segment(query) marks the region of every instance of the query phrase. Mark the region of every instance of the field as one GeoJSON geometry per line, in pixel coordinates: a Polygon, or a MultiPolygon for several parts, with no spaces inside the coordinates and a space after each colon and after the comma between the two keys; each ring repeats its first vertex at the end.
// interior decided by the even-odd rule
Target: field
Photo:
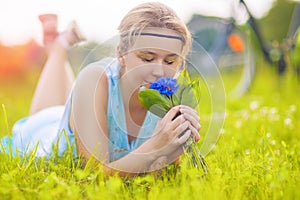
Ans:
{"type": "MultiPolygon", "coordinates": [[[[106,177],[100,166],[89,164],[84,168],[80,168],[80,161],[73,159],[69,153],[60,158],[54,155],[49,160],[43,159],[36,160],[33,154],[24,158],[13,157],[8,154],[0,153],[0,199],[138,199],[289,199],[300,199],[300,92],[300,84],[291,72],[282,77],[278,77],[274,71],[260,63],[252,86],[247,94],[237,99],[226,98],[226,118],[219,139],[214,148],[205,158],[209,168],[209,174],[204,177],[201,170],[189,168],[184,158],[180,166],[170,166],[159,175],[146,175],[134,178],[120,178],[116,176],[106,177]]],[[[36,81],[36,73],[7,80],[1,77],[0,92],[0,136],[9,135],[15,121],[27,115],[36,81]]],[[[210,110],[205,106],[209,98],[204,95],[201,104],[203,108],[201,135],[203,139],[209,126],[210,119],[210,110]]],[[[202,139],[198,145],[201,146],[202,139]]]]}

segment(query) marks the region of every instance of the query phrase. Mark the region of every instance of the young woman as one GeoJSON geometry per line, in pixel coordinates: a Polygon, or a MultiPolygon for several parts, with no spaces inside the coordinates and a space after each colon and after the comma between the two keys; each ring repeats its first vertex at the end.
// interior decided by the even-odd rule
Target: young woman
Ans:
{"type": "MultiPolygon", "coordinates": [[[[132,9],[123,19],[119,27],[120,39],[117,58],[109,58],[90,64],[81,71],[73,85],[72,74],[68,65],[64,65],[67,59],[67,51],[62,43],[65,43],[67,34],[60,35],[53,45],[47,62],[41,75],[33,100],[30,116],[17,122],[13,130],[14,134],[13,138],[5,138],[2,143],[10,141],[13,146],[24,151],[32,149],[38,140],[37,156],[49,155],[52,145],[56,143],[59,136],[63,131],[67,137],[61,137],[58,143],[60,153],[64,152],[67,147],[68,141],[75,145],[74,154],[87,158],[92,156],[102,163],[109,174],[118,173],[123,176],[134,175],[160,169],[178,159],[184,151],[183,146],[192,133],[197,141],[199,139],[200,119],[196,111],[189,107],[181,105],[174,107],[161,119],[146,110],[140,103],[138,99],[138,93],[141,86],[149,87],[151,83],[163,76],[172,77],[182,68],[185,57],[189,49],[191,40],[190,33],[185,25],[170,8],[160,3],[144,3],[132,9]],[[178,112],[183,114],[174,119],[178,112]],[[180,138],[179,135],[188,129],[180,138]]],[[[76,39],[76,34],[67,41],[71,45],[76,39]]]]}

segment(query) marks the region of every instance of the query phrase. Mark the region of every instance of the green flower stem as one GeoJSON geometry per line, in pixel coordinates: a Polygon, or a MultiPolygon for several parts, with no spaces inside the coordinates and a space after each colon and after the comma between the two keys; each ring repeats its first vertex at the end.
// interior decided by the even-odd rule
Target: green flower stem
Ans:
{"type": "MultiPolygon", "coordinates": [[[[194,139],[194,137],[192,134],[188,139],[184,145],[185,153],[188,159],[188,161],[190,164],[190,166],[193,166],[199,169],[201,165],[201,167],[205,176],[206,175],[208,174],[208,168],[203,156],[202,155],[194,139]]],[[[179,111],[174,118],[172,119],[174,119],[181,115],[181,114],[179,111]]],[[[178,137],[180,137],[183,135],[186,130],[185,131],[181,133],[178,137]]],[[[171,96],[172,98],[172,95],[171,96]]]]}
{"type": "Polygon", "coordinates": [[[184,147],[189,160],[190,164],[199,169],[200,165],[203,171],[204,175],[207,175],[208,173],[208,168],[203,156],[202,155],[199,149],[194,140],[193,136],[190,136],[186,143],[185,143],[184,147]]]}
{"type": "Polygon", "coordinates": [[[176,106],[174,104],[173,98],[173,95],[171,95],[170,98],[172,105],[172,107],[176,106]]]}

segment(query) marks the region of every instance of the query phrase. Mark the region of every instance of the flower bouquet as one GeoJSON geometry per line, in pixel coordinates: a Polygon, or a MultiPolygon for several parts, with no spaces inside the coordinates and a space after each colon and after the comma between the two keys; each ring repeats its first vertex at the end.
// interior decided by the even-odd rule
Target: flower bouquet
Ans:
{"type": "MultiPolygon", "coordinates": [[[[173,107],[177,105],[186,105],[196,110],[199,110],[200,90],[200,81],[198,77],[193,80],[191,80],[187,70],[185,68],[178,76],[176,79],[169,77],[162,77],[157,80],[151,84],[149,88],[142,87],[139,93],[139,99],[143,106],[148,110],[161,118],[173,107]]],[[[204,174],[207,174],[208,171],[207,166],[201,153],[197,146],[192,134],[184,145],[185,153],[187,157],[190,164],[197,168],[202,167],[204,174]]],[[[178,113],[174,118],[175,118],[182,113],[178,113]]]]}

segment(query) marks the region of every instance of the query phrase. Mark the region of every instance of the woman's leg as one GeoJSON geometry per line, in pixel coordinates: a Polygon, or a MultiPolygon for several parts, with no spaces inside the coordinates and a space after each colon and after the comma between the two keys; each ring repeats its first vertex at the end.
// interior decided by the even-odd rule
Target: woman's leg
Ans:
{"type": "Polygon", "coordinates": [[[71,23],[66,32],[61,33],[49,47],[48,58],[44,67],[42,71],[34,94],[30,110],[30,114],[33,114],[45,108],[57,105],[64,105],[66,101],[72,86],[74,79],[74,75],[71,67],[68,61],[68,51],[67,53],[68,46],[70,46],[82,39],[78,34],[78,30],[75,23],[71,23]]]}
{"type": "Polygon", "coordinates": [[[72,71],[68,62],[67,52],[64,48],[60,43],[56,41],[52,46],[47,59],[46,63],[41,73],[32,101],[30,112],[30,114],[33,114],[40,110],[51,106],[60,105],[64,105],[68,94],[72,85],[73,77],[72,71]]]}

